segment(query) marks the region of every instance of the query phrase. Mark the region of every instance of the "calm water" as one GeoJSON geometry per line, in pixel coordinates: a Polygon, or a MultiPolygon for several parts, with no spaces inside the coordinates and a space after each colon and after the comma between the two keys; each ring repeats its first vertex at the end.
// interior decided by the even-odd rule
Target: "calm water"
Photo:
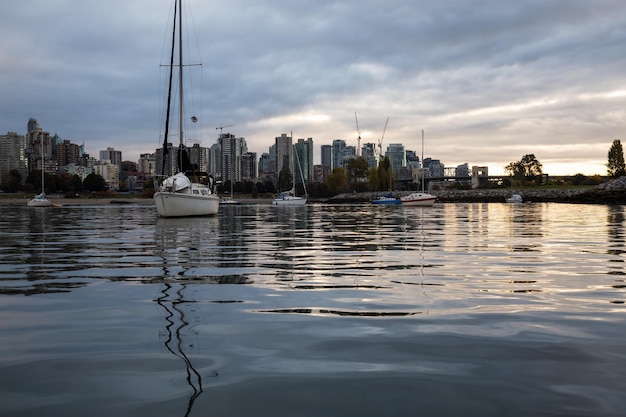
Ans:
{"type": "Polygon", "coordinates": [[[216,218],[157,219],[154,207],[138,205],[37,208],[0,205],[0,416],[10,416],[623,416],[626,411],[626,261],[625,207],[551,204],[491,204],[443,204],[428,208],[317,205],[298,208],[252,205],[222,208],[216,218]]]}

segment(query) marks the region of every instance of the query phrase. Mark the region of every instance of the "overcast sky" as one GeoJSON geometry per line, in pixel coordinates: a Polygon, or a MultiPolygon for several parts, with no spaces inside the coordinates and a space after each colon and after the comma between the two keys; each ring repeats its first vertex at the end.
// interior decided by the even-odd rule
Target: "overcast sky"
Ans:
{"type": "MultiPolygon", "coordinates": [[[[425,156],[439,159],[449,168],[461,164],[488,166],[490,174],[503,174],[505,165],[532,152],[548,174],[606,174],[607,154],[614,139],[624,139],[626,112],[626,2],[622,0],[524,0],[509,2],[498,0],[360,0],[356,1],[240,0],[185,0],[190,40],[190,63],[202,61],[202,79],[193,83],[194,113],[199,120],[186,134],[206,147],[216,142],[220,126],[234,125],[223,130],[247,139],[249,150],[261,156],[281,133],[293,132],[294,138],[314,138],[316,163],[320,163],[319,147],[337,138],[357,146],[356,111],[363,143],[381,140],[387,116],[390,120],[382,144],[400,143],[421,154],[421,130],[425,130],[425,156]]],[[[36,118],[43,129],[84,146],[95,158],[109,145],[123,152],[123,159],[136,161],[141,153],[153,152],[160,145],[163,121],[164,69],[173,0],[7,0],[0,7],[0,133],[14,131],[25,135],[28,117],[36,118]]]]}

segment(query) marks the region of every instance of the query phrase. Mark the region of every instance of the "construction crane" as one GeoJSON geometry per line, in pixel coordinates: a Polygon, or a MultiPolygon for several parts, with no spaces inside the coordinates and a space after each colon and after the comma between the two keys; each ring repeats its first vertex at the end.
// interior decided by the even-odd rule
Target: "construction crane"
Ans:
{"type": "Polygon", "coordinates": [[[359,129],[357,114],[355,111],[356,130],[357,129],[358,136],[357,140],[358,144],[357,151],[357,156],[361,156],[361,145],[360,147],[361,139],[361,133],[359,129]]]}
{"type": "Polygon", "coordinates": [[[232,123],[231,125],[227,125],[225,126],[221,125],[217,127],[216,126],[216,130],[220,129],[220,137],[222,137],[222,132],[223,128],[226,128],[234,126],[232,123]]]}
{"type": "Polygon", "coordinates": [[[389,119],[389,117],[387,117],[382,135],[380,139],[378,141],[378,155],[381,160],[382,158],[382,145],[384,137],[388,123],[389,119]]]}

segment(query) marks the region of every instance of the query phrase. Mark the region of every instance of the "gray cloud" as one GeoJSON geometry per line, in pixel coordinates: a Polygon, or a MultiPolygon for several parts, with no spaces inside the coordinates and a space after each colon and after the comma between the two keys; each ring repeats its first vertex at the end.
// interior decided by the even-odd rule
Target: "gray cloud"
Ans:
{"type": "MultiPolygon", "coordinates": [[[[489,165],[492,171],[502,171],[503,166],[527,153],[535,153],[547,172],[602,173],[612,139],[620,138],[625,118],[626,90],[623,84],[626,3],[619,1],[527,1],[515,3],[495,1],[309,1],[234,1],[228,2],[191,2],[193,27],[187,34],[199,47],[189,50],[190,59],[203,62],[203,80],[192,87],[203,92],[196,115],[202,120],[193,136],[207,146],[215,142],[217,125],[234,124],[230,132],[246,137],[251,151],[265,152],[275,136],[292,130],[295,137],[312,137],[318,146],[339,137],[356,145],[355,111],[365,140],[375,142],[381,137],[386,117],[391,117],[384,143],[400,143],[419,152],[422,128],[426,131],[426,154],[451,166],[465,162],[471,165],[489,165]]],[[[0,36],[9,41],[0,44],[0,130],[24,133],[29,116],[38,118],[43,127],[77,143],[84,143],[92,155],[109,145],[121,150],[126,160],[158,148],[162,122],[164,75],[159,65],[167,61],[167,27],[173,2],[136,1],[82,2],[24,0],[5,5],[0,16],[0,36]]]]}

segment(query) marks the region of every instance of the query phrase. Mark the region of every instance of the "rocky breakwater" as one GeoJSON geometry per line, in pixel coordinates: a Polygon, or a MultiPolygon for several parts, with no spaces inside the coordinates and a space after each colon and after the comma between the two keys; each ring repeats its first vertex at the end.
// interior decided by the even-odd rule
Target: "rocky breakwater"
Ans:
{"type": "Polygon", "coordinates": [[[626,176],[622,176],[622,177],[608,181],[597,186],[593,189],[587,190],[587,193],[582,193],[570,202],[581,203],[615,204],[626,204],[626,176]]]}
{"type": "MultiPolygon", "coordinates": [[[[451,190],[433,191],[432,194],[437,196],[437,202],[441,203],[452,202],[503,202],[514,193],[520,194],[525,202],[548,202],[571,203],[614,204],[626,204],[626,177],[622,177],[603,183],[593,188],[545,188],[541,187],[526,189],[486,189],[464,190],[451,190]]],[[[366,202],[380,193],[344,193],[336,196],[327,201],[330,203],[353,203],[366,202]]],[[[409,192],[394,191],[391,195],[398,197],[409,194],[409,192]]]]}
{"type": "Polygon", "coordinates": [[[432,193],[438,197],[437,202],[503,202],[513,194],[518,194],[522,196],[524,202],[575,202],[582,195],[588,192],[590,189],[573,189],[569,188],[559,189],[550,189],[537,188],[533,189],[496,189],[474,190],[447,190],[432,193]]]}

